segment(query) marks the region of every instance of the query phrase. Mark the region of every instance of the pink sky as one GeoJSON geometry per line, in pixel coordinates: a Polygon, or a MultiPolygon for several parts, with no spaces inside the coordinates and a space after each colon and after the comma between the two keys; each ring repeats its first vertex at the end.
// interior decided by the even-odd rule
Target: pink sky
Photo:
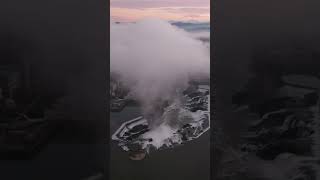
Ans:
{"type": "Polygon", "coordinates": [[[136,21],[145,18],[160,18],[166,20],[181,20],[186,21],[190,20],[205,21],[210,21],[210,0],[110,0],[111,14],[111,18],[115,21],[136,21]]]}

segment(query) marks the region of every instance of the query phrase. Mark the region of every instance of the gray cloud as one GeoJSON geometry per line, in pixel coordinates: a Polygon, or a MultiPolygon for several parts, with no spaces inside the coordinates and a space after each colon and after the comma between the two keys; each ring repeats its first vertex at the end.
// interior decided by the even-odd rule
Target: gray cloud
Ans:
{"type": "Polygon", "coordinates": [[[210,70],[210,65],[209,50],[204,44],[199,41],[194,39],[190,34],[173,26],[167,22],[158,20],[145,20],[136,23],[124,24],[115,24],[111,23],[111,27],[110,31],[111,35],[111,48],[110,50],[111,60],[110,64],[112,72],[116,72],[122,76],[123,80],[132,90],[135,98],[142,104],[145,114],[155,110],[160,103],[167,100],[172,101],[176,96],[176,89],[186,86],[189,77],[205,73],[208,75],[210,70]]]}
{"type": "Polygon", "coordinates": [[[209,7],[210,5],[210,0],[111,0],[110,4],[112,8],[113,7],[132,8],[149,8],[166,7],[170,7],[174,6],[179,7],[209,7]]]}

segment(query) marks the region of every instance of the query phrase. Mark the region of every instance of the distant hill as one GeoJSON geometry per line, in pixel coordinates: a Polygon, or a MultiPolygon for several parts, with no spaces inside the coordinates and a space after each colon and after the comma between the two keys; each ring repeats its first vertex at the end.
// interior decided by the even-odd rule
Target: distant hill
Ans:
{"type": "Polygon", "coordinates": [[[171,22],[171,24],[178,27],[190,32],[203,31],[210,31],[210,22],[171,22]]]}

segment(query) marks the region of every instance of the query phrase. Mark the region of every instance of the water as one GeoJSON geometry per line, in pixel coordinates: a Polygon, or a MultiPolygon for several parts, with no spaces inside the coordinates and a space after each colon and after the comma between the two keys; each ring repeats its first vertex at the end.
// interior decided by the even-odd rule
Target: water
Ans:
{"type": "MultiPolygon", "coordinates": [[[[116,142],[111,142],[110,167],[110,179],[113,180],[192,180],[210,180],[210,140],[209,131],[199,138],[184,145],[179,146],[173,149],[171,149],[153,152],[145,159],[141,161],[133,161],[128,158],[128,153],[123,151],[117,146],[116,142]]],[[[110,113],[110,136],[119,128],[122,123],[141,115],[139,107],[130,107],[126,107],[121,113],[110,113]]]]}

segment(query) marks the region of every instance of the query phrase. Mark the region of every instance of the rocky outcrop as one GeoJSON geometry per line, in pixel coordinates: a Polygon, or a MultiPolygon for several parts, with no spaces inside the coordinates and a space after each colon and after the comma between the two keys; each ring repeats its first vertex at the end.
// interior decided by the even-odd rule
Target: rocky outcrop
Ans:
{"type": "Polygon", "coordinates": [[[208,87],[202,89],[197,86],[188,88],[184,93],[182,105],[174,103],[164,108],[164,111],[161,117],[163,119],[163,123],[156,127],[150,129],[146,117],[139,117],[130,121],[123,123],[119,129],[113,134],[112,139],[119,142],[118,144],[123,150],[131,152],[139,152],[138,157],[134,156],[133,159],[141,157],[145,157],[141,151],[149,152],[153,149],[171,148],[175,146],[198,138],[210,128],[210,122],[208,104],[209,91],[208,87]]]}
{"type": "Polygon", "coordinates": [[[252,102],[253,103],[247,102],[250,112],[257,114],[259,118],[249,126],[247,135],[243,136],[247,143],[243,145],[242,150],[257,153],[255,154],[263,159],[273,159],[281,153],[293,153],[299,155],[305,155],[309,156],[312,155],[312,149],[313,141],[312,136],[315,130],[315,121],[318,105],[317,106],[318,96],[317,91],[312,88],[304,87],[301,86],[297,87],[293,85],[288,85],[284,82],[283,86],[280,86],[270,98],[269,100],[260,103],[252,102]]]}
{"type": "Polygon", "coordinates": [[[110,83],[110,111],[113,112],[121,112],[127,104],[129,101],[130,100],[126,98],[129,92],[129,91],[121,82],[118,76],[111,74],[110,83]]]}
{"type": "MultiPolygon", "coordinates": [[[[247,164],[262,161],[256,166],[267,171],[265,166],[279,166],[282,172],[291,171],[287,174],[299,174],[299,176],[309,178],[314,176],[314,167],[315,163],[310,162],[304,159],[315,159],[315,147],[318,141],[316,138],[319,108],[319,91],[320,80],[315,76],[306,75],[286,74],[278,77],[274,77],[277,85],[273,87],[266,93],[257,86],[252,86],[252,83],[256,83],[257,79],[253,82],[249,81],[245,89],[238,93],[233,98],[234,110],[238,112],[243,111],[248,112],[257,119],[249,122],[247,130],[243,132],[241,150],[247,157],[245,161],[247,164]],[[294,161],[292,166],[285,168],[278,165],[284,163],[289,164],[288,161],[294,161]],[[253,162],[249,162],[250,157],[254,157],[253,162]],[[290,158],[288,157],[284,158],[285,154],[290,154],[290,158]]],[[[291,175],[285,179],[292,179],[291,175]]],[[[274,179],[272,176],[268,179],[274,179]]]]}

